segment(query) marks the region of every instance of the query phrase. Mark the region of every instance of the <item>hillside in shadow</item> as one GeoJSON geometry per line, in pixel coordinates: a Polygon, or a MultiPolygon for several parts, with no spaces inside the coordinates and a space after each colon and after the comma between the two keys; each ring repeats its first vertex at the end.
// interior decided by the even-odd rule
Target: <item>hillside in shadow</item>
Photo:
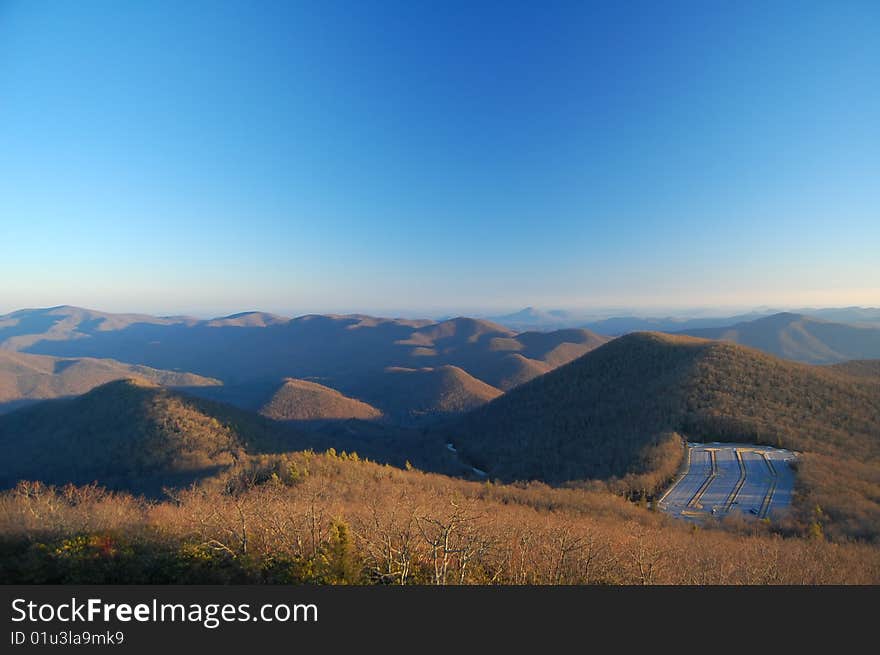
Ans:
{"type": "Polygon", "coordinates": [[[105,384],[73,399],[49,400],[0,416],[0,486],[12,487],[20,480],[37,480],[52,484],[83,484],[97,482],[110,488],[161,496],[163,487],[179,487],[218,474],[246,456],[308,450],[345,450],[402,467],[409,461],[424,469],[456,474],[465,470],[437,439],[428,437],[422,432],[356,420],[278,421],[222,403],[198,398],[141,380],[121,380],[105,384]]]}

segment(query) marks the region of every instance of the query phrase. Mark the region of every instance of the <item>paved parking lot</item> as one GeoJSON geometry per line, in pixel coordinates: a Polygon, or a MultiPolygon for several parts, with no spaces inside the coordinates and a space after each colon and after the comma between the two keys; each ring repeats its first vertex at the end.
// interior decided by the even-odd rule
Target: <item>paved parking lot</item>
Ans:
{"type": "Polygon", "coordinates": [[[659,509],[682,518],[697,519],[737,512],[760,518],[771,517],[785,510],[791,503],[794,480],[794,472],[790,464],[796,457],[795,453],[787,450],[749,444],[715,443],[688,443],[687,459],[684,471],[658,501],[659,509]]]}

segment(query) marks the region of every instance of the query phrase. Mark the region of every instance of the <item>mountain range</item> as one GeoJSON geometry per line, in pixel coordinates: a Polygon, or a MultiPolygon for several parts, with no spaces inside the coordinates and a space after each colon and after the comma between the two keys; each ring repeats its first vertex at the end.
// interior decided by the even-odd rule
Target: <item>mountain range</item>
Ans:
{"type": "Polygon", "coordinates": [[[154,317],[133,314],[117,315],[64,306],[46,309],[24,310],[0,317],[0,350],[69,358],[106,358],[158,369],[187,372],[222,381],[223,387],[201,389],[204,395],[252,410],[267,405],[287,378],[307,380],[374,406],[379,413],[392,417],[439,416],[465,408],[544,373],[606,342],[607,338],[582,329],[519,333],[487,321],[460,317],[444,321],[392,319],[365,316],[309,315],[291,319],[255,311],[207,321],[186,317],[154,317]],[[413,406],[402,404],[403,395],[392,398],[376,389],[400,388],[399,379],[405,375],[413,406]],[[407,375],[402,369],[418,371],[407,375]]]}
{"type": "Polygon", "coordinates": [[[700,329],[726,327],[739,323],[751,321],[781,313],[793,313],[827,321],[870,327],[880,327],[880,308],[847,307],[843,308],[807,308],[784,311],[768,308],[760,308],[744,313],[732,315],[717,314],[710,316],[690,316],[686,314],[675,316],[645,316],[622,314],[598,318],[583,311],[555,310],[544,310],[528,307],[517,312],[489,317],[491,321],[519,331],[537,330],[541,331],[571,328],[584,328],[603,335],[616,336],[637,331],[677,332],[700,329]]]}
{"type": "MultiPolygon", "coordinates": [[[[636,333],[619,337],[506,392],[481,382],[456,366],[385,369],[382,373],[386,386],[374,386],[369,393],[384,398],[384,408],[313,381],[288,378],[262,390],[267,399],[246,410],[195,395],[222,392],[222,385],[188,386],[182,393],[141,377],[105,383],[80,396],[48,400],[0,416],[0,484],[8,486],[23,478],[82,483],[94,480],[111,487],[156,494],[165,486],[185,485],[235,467],[242,457],[305,450],[344,450],[400,466],[410,461],[423,470],[484,476],[503,481],[532,480],[565,485],[587,480],[604,481],[630,493],[654,494],[673,476],[682,458],[683,439],[765,443],[799,451],[802,478],[810,481],[811,497],[844,526],[844,533],[880,539],[880,507],[871,481],[880,472],[880,380],[876,362],[861,361],[824,367],[788,361],[730,342],[658,333],[636,333]]],[[[210,382],[172,377],[161,371],[153,376],[168,382],[210,382]]],[[[443,337],[433,332],[419,342],[441,343],[443,337]]],[[[6,352],[14,358],[37,356],[6,352]]]]}
{"type": "Polygon", "coordinates": [[[759,349],[782,358],[808,363],[827,364],[856,359],[871,359],[880,358],[880,326],[852,325],[832,322],[794,313],[781,313],[767,317],[722,328],[694,329],[682,332],[692,336],[729,341],[759,349]]]}
{"type": "MultiPolygon", "coordinates": [[[[381,318],[362,315],[306,315],[294,319],[262,312],[245,312],[210,320],[184,316],[158,317],[141,314],[114,314],[67,306],[22,311],[0,316],[0,412],[37,400],[80,394],[110,380],[135,377],[174,387],[187,387],[198,395],[287,420],[369,420],[416,426],[461,414],[581,356],[612,339],[582,327],[518,332],[490,321],[460,317],[440,321],[381,318]]],[[[638,326],[656,331],[660,325],[691,326],[680,333],[742,344],[790,360],[820,365],[880,358],[880,328],[870,322],[874,309],[847,308],[817,312],[861,318],[860,324],[836,323],[799,314],[781,313],[714,328],[696,327],[716,319],[608,319],[597,324],[613,334],[638,326]]],[[[544,326],[570,318],[563,312],[542,312],[529,307],[516,315],[519,320],[545,320],[544,326]]]]}
{"type": "Polygon", "coordinates": [[[8,486],[25,477],[52,482],[92,482],[156,495],[166,486],[185,485],[238,467],[244,458],[306,450],[344,450],[394,465],[503,481],[529,480],[564,485],[598,481],[629,493],[654,494],[676,473],[686,439],[759,442],[800,451],[799,476],[809,487],[809,502],[822,506],[844,535],[880,539],[880,509],[873,481],[880,470],[880,370],[876,356],[878,328],[834,323],[795,314],[777,314],[710,332],[706,337],[640,331],[611,339],[583,329],[517,332],[488,321],[464,318],[440,321],[310,315],[293,319],[253,312],[211,320],[107,314],[68,307],[16,312],[0,318],[0,402],[8,412],[0,417],[0,484],[8,486]]]}

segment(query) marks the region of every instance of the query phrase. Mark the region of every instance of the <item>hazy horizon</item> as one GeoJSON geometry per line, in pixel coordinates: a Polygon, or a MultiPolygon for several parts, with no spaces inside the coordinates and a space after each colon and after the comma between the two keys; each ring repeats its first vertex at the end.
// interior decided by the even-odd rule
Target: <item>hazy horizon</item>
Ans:
{"type": "Polygon", "coordinates": [[[492,309],[482,308],[413,309],[399,308],[374,308],[334,309],[319,311],[306,309],[292,310],[251,307],[227,309],[175,310],[146,310],[137,306],[125,305],[117,309],[68,303],[59,303],[42,306],[0,307],[0,316],[23,310],[43,310],[61,307],[71,307],[112,314],[141,314],[159,317],[182,316],[204,320],[254,312],[271,314],[292,318],[309,315],[365,315],[380,318],[425,319],[440,320],[458,317],[465,317],[487,319],[503,317],[527,310],[533,310],[544,313],[558,311],[567,313],[569,320],[593,321],[619,317],[696,319],[701,318],[726,318],[743,314],[758,313],[796,312],[800,311],[856,308],[865,309],[879,309],[872,306],[844,305],[812,306],[706,306],[702,307],[684,306],[673,306],[563,307],[524,305],[492,309]]]}
{"type": "Polygon", "coordinates": [[[674,10],[648,2],[609,6],[557,3],[528,6],[445,4],[442,12],[428,5],[327,3],[119,3],[91,0],[65,5],[12,1],[0,4],[0,303],[3,310],[64,303],[110,311],[216,316],[254,308],[278,313],[503,314],[530,305],[545,308],[633,308],[646,315],[695,308],[880,306],[880,189],[875,176],[880,167],[880,10],[875,3],[685,3],[674,10]]]}

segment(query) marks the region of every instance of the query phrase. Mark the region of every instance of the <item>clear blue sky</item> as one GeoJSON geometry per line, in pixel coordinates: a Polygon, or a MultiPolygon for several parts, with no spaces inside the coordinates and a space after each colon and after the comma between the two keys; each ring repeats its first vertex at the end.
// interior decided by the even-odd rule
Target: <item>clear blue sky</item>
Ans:
{"type": "Polygon", "coordinates": [[[275,311],[472,312],[519,307],[825,305],[880,304],[880,2],[499,2],[237,2],[0,0],[0,310],[68,303],[115,311],[219,313],[255,308],[275,311]]]}

